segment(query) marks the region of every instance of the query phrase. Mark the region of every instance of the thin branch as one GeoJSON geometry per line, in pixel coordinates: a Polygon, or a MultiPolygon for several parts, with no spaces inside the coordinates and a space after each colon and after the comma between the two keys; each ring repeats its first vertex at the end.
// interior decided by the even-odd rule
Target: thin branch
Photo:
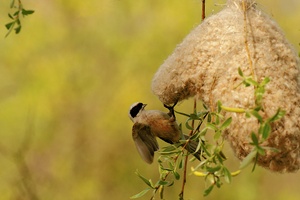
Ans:
{"type": "Polygon", "coordinates": [[[205,0],[202,0],[202,21],[205,19],[206,15],[205,11],[206,9],[205,4],[205,0]]]}
{"type": "Polygon", "coordinates": [[[245,0],[242,1],[242,2],[244,18],[244,41],[247,54],[249,62],[249,65],[253,79],[256,80],[255,75],[253,64],[251,57],[251,55],[249,47],[248,37],[247,20],[247,4],[246,6],[245,0]]]}

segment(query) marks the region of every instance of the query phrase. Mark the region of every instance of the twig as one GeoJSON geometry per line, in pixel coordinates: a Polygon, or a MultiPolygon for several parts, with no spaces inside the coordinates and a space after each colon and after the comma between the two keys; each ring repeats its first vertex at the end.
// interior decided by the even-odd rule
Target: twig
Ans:
{"type": "Polygon", "coordinates": [[[250,51],[249,48],[248,38],[247,21],[247,9],[246,5],[245,0],[242,1],[242,2],[244,18],[244,41],[247,54],[249,62],[249,65],[253,79],[256,80],[255,75],[254,69],[253,67],[253,63],[251,57],[250,51]]]}
{"type": "MultiPolygon", "coordinates": [[[[186,176],[187,172],[188,156],[187,154],[185,157],[184,171],[183,174],[183,179],[181,193],[180,191],[179,197],[180,199],[184,199],[184,191],[187,178],[186,176]]],[[[195,120],[192,120],[192,125],[191,123],[192,131],[191,129],[189,136],[193,135],[194,132],[195,120]]],[[[197,99],[195,96],[194,101],[193,107],[194,113],[197,111],[197,99]]],[[[185,145],[186,146],[189,142],[189,140],[188,140],[185,145]]]]}
{"type": "Polygon", "coordinates": [[[202,0],[202,22],[204,20],[206,16],[205,13],[205,8],[206,10],[205,5],[205,0],[202,0]]]}

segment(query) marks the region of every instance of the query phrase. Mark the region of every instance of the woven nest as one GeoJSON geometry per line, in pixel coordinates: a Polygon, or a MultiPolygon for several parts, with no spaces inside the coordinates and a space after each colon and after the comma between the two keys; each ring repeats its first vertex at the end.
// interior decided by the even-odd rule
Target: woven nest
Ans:
{"type": "MultiPolygon", "coordinates": [[[[262,81],[265,77],[269,77],[270,81],[267,85],[263,100],[264,111],[260,114],[266,118],[275,114],[279,107],[287,112],[284,117],[272,124],[272,133],[264,145],[276,148],[280,152],[266,151],[266,155],[260,156],[257,164],[273,171],[282,172],[296,172],[300,166],[300,79],[299,58],[274,20],[269,17],[257,8],[255,2],[251,0],[228,0],[227,5],[222,11],[206,19],[191,32],[159,68],[152,81],[152,90],[164,104],[171,104],[191,97],[196,96],[209,106],[216,105],[216,101],[221,101],[223,105],[239,108],[250,109],[255,105],[254,87],[236,87],[242,80],[238,73],[238,67],[246,74],[254,74],[257,81],[262,81]]],[[[253,148],[250,137],[251,132],[258,130],[259,125],[256,118],[246,118],[244,114],[224,112],[225,118],[232,117],[233,120],[229,128],[225,131],[223,136],[228,140],[238,158],[242,159],[250,153],[253,148]]]]}

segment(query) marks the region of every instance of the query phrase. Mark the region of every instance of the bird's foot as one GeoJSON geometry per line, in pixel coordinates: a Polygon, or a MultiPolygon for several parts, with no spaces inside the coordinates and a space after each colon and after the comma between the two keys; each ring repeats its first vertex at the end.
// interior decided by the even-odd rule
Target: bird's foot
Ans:
{"type": "Polygon", "coordinates": [[[174,107],[177,105],[178,101],[177,101],[171,106],[164,104],[164,107],[168,109],[169,111],[169,113],[168,113],[170,117],[174,117],[174,120],[176,118],[175,115],[174,107]]]}

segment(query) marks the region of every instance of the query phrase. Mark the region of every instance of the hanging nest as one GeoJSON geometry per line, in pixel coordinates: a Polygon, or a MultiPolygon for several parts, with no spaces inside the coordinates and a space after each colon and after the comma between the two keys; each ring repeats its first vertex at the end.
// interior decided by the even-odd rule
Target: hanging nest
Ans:
{"type": "MultiPolygon", "coordinates": [[[[243,81],[237,71],[240,67],[244,74],[251,75],[259,82],[268,76],[271,80],[266,86],[262,104],[264,108],[261,115],[266,118],[274,115],[279,107],[286,112],[285,116],[279,120],[271,124],[272,130],[270,136],[264,144],[266,146],[276,148],[279,152],[267,150],[265,156],[259,156],[258,165],[277,172],[296,172],[300,166],[300,79],[299,58],[274,20],[269,17],[257,8],[254,0],[228,0],[227,5],[222,11],[206,19],[191,32],[159,68],[152,81],[152,90],[164,104],[171,104],[191,97],[196,96],[212,108],[219,101],[229,107],[251,109],[255,104],[254,87],[247,87],[237,86],[243,81]]],[[[223,136],[228,140],[236,155],[240,159],[245,158],[253,149],[250,135],[252,131],[258,132],[259,124],[255,117],[246,118],[245,114],[225,112],[225,118],[232,117],[232,122],[229,128],[225,131],[223,136]]]]}

